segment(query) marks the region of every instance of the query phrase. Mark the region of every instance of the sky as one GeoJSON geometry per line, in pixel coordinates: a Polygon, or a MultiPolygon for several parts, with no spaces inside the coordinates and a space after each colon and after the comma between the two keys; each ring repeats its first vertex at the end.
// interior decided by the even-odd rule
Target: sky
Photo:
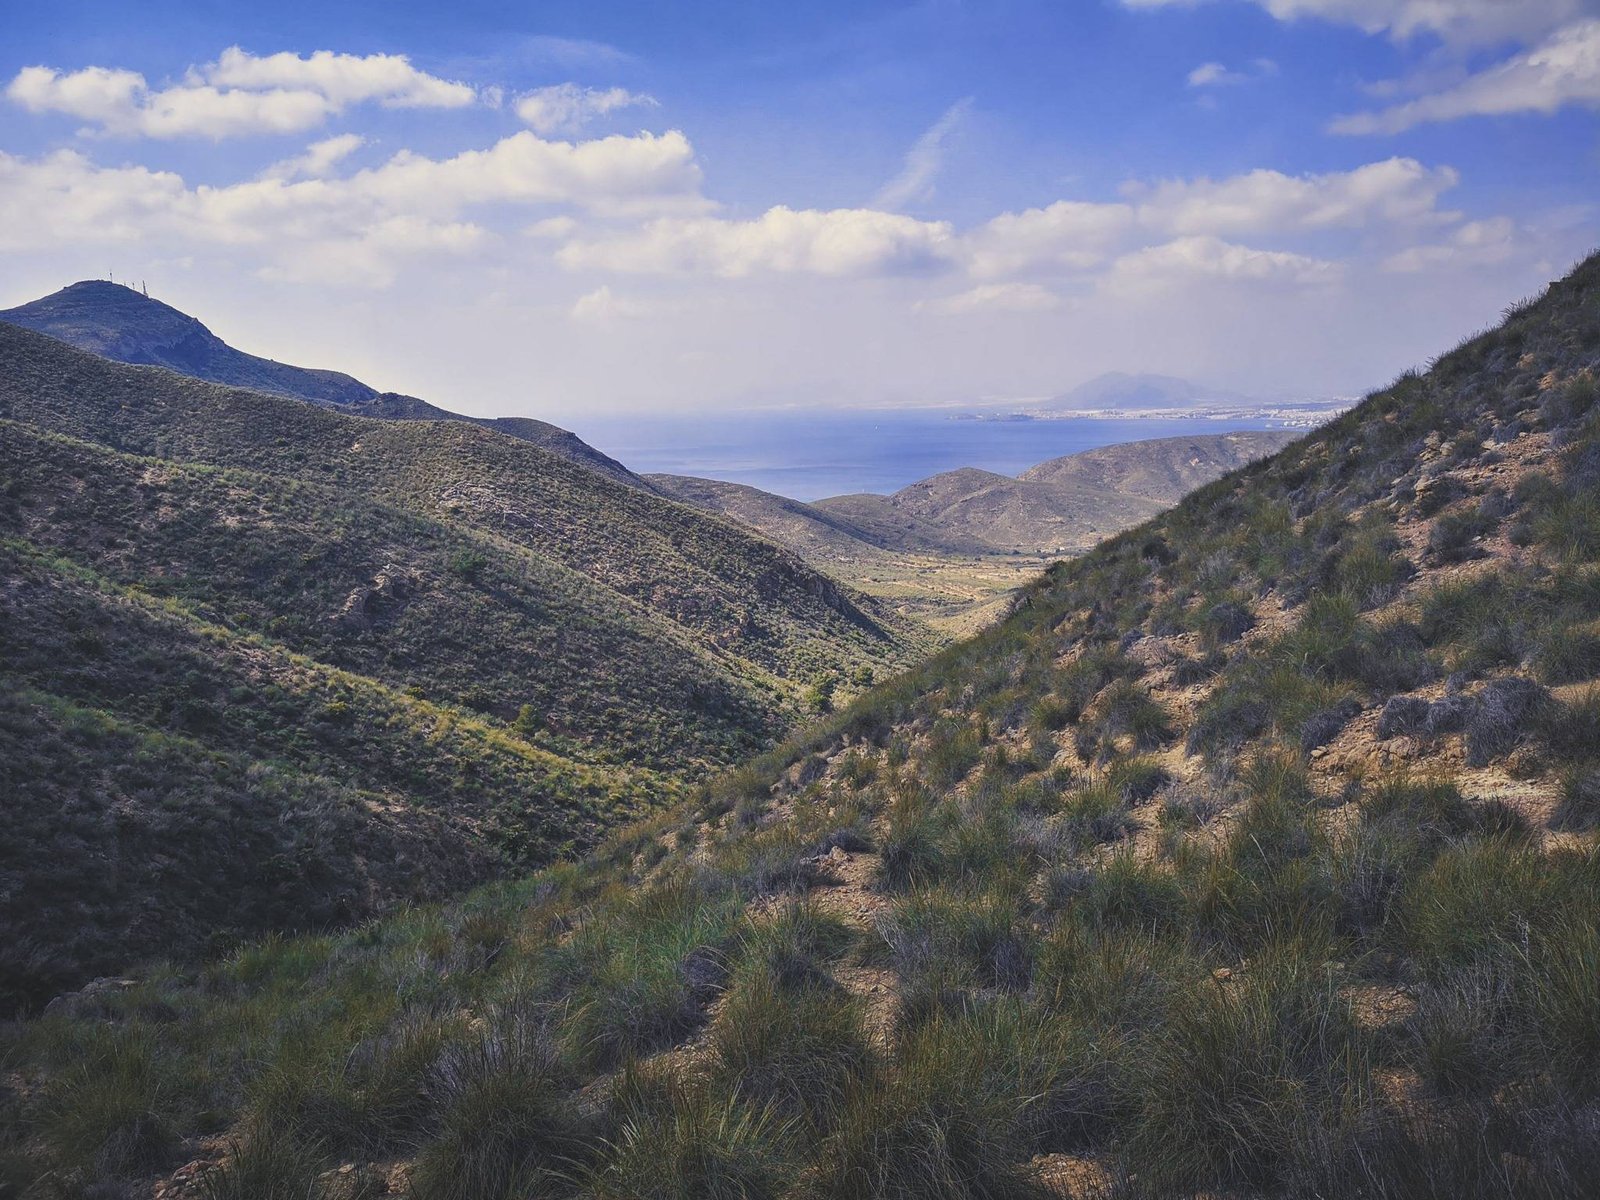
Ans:
{"type": "Polygon", "coordinates": [[[32,4],[0,3],[0,308],[109,272],[196,316],[242,350],[336,370],[464,412],[548,417],[808,406],[1007,405],[1055,395],[1107,370],[1162,372],[1249,394],[1300,399],[1358,395],[1445,351],[1600,244],[1600,0],[933,0],[927,3],[411,2],[228,4],[210,0],[32,4]]]}

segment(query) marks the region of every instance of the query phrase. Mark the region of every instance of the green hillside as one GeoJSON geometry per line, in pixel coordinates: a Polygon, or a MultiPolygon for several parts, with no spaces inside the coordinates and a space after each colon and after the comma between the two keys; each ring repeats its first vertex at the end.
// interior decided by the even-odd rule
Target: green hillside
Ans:
{"type": "Polygon", "coordinates": [[[1322,429],[1037,580],[1003,623],[941,653],[705,788],[680,810],[620,832],[587,858],[335,936],[269,941],[192,971],[162,969],[85,991],[5,1033],[9,1178],[59,1192],[344,1197],[1190,1197],[1585,1197],[1600,1165],[1600,285],[1600,256],[1506,319],[1322,429]]]}
{"type": "Polygon", "coordinates": [[[157,952],[193,953],[270,929],[306,929],[360,920],[403,899],[430,898],[591,843],[600,829],[672,799],[682,783],[762,748],[814,703],[819,679],[840,689],[904,662],[919,633],[750,534],[528,444],[464,424],[379,422],[101,360],[42,336],[0,324],[0,607],[0,679],[15,702],[0,737],[12,823],[0,834],[0,1003],[33,1002],[157,952]],[[302,854],[326,867],[303,875],[292,868],[302,854]]]}

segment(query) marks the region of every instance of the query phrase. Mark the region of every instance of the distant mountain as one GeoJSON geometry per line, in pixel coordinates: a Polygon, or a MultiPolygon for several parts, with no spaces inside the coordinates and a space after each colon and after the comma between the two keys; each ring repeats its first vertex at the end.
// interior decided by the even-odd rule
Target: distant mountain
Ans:
{"type": "Polygon", "coordinates": [[[1039,464],[1017,477],[1024,482],[1076,487],[1151,500],[1163,505],[1171,505],[1193,490],[1252,461],[1270,456],[1301,435],[1296,431],[1270,430],[1198,435],[1146,440],[1092,449],[1039,464]]]}
{"type": "Polygon", "coordinates": [[[1251,398],[1221,389],[1209,388],[1181,378],[1157,374],[1112,372],[1097,377],[1049,400],[1037,407],[1046,411],[1096,410],[1118,409],[1137,410],[1187,407],[1205,403],[1233,405],[1256,403],[1251,398]]]}
{"type": "Polygon", "coordinates": [[[1193,489],[1283,447],[1300,434],[1284,430],[1223,433],[1139,441],[1094,449],[1041,463],[1016,478],[970,467],[930,476],[889,495],[865,493],[826,498],[807,504],[744,485],[673,475],[645,475],[646,482],[678,500],[734,518],[814,561],[870,551],[968,556],[972,555],[1077,551],[1170,505],[1193,489]]]}
{"type": "Polygon", "coordinates": [[[393,420],[442,420],[470,422],[499,430],[639,487],[640,481],[628,469],[558,426],[524,417],[478,418],[449,412],[410,395],[381,392],[344,373],[291,365],[245,353],[222,341],[197,319],[124,285],[103,281],[82,281],[34,301],[0,312],[0,320],[42,333],[104,357],[129,364],[160,366],[202,380],[305,401],[362,416],[393,420]]]}
{"type": "Polygon", "coordinates": [[[1041,463],[1017,478],[969,468],[934,475],[888,496],[864,494],[818,500],[812,507],[826,516],[863,531],[871,542],[882,547],[962,554],[1076,551],[1158,512],[1198,486],[1281,448],[1297,435],[1285,430],[1141,441],[1106,447],[1041,463]]]}

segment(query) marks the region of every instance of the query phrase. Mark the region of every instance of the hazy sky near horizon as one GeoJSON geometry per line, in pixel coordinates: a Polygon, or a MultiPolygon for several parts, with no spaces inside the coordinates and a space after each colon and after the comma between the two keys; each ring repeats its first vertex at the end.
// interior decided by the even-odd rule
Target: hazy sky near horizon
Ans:
{"type": "Polygon", "coordinates": [[[0,3],[0,308],[109,271],[198,317],[239,348],[337,370],[465,412],[540,415],[817,404],[996,403],[1057,393],[1106,370],[1168,372],[1239,391],[1292,396],[1353,395],[1447,348],[1600,243],[1600,0],[934,0],[924,3],[406,3],[0,3]]]}

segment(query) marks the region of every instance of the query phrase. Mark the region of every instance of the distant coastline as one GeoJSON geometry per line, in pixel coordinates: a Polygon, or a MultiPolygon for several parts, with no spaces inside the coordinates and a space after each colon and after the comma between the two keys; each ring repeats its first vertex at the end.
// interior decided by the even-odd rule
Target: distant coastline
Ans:
{"type": "Polygon", "coordinates": [[[1164,420],[1242,422],[1264,422],[1263,428],[1313,429],[1354,406],[1358,399],[1258,406],[1199,406],[1183,408],[1118,409],[1069,409],[1046,411],[966,412],[954,415],[955,420],[998,422],[1037,422],[1071,420],[1121,421],[1130,420],[1164,420]]]}
{"type": "Polygon", "coordinates": [[[637,414],[566,420],[586,442],[639,472],[683,475],[740,483],[801,501],[866,492],[888,494],[940,472],[970,467],[1013,476],[1051,458],[1104,446],[1152,438],[1249,430],[1310,428],[1338,410],[1324,407],[1314,414],[1275,407],[1245,412],[1203,410],[1203,414],[1155,412],[1084,415],[963,412],[946,408],[746,412],[693,416],[637,414]]]}

